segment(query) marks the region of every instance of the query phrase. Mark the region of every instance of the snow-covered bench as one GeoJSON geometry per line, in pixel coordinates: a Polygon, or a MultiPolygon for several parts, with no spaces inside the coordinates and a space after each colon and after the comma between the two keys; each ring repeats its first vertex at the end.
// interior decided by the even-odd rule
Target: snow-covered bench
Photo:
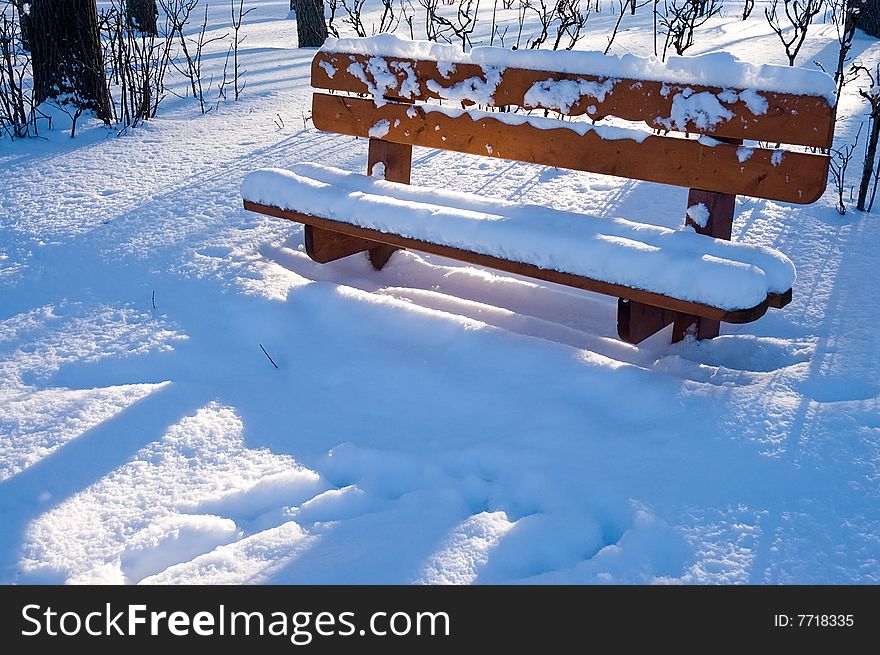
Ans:
{"type": "Polygon", "coordinates": [[[831,146],[834,122],[834,83],[825,73],[787,67],[750,65],[723,54],[658,62],[654,59],[572,52],[518,51],[479,47],[466,54],[453,47],[383,35],[364,39],[330,39],[312,61],[312,86],[332,93],[314,92],[312,118],[317,129],[369,139],[368,176],[312,164],[296,165],[292,170],[266,169],[251,173],[241,186],[246,209],[304,223],[306,253],[322,264],[365,250],[378,270],[397,248],[411,249],[618,297],[618,335],[635,344],[671,323],[675,341],[695,322],[698,338],[717,336],[720,322],[742,323],[756,320],[771,307],[781,308],[790,301],[795,272],[789,259],[773,249],[730,241],[736,194],[803,204],[814,202],[825,191],[828,155],[780,148],[781,143],[824,150],[831,146]],[[413,145],[690,187],[685,220],[692,229],[672,230],[622,219],[587,216],[478,196],[409,185],[413,145]],[[569,116],[587,116],[595,122],[565,121],[518,112],[466,110],[472,107],[543,109],[569,116]],[[646,123],[657,131],[594,124],[607,116],[646,123]],[[679,132],[701,135],[685,139],[679,132]]]}

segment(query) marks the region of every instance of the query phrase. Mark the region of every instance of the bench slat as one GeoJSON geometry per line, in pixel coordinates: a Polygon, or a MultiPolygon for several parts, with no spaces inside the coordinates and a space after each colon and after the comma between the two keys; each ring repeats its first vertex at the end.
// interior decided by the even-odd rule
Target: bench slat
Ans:
{"type": "MultiPolygon", "coordinates": [[[[551,109],[573,116],[586,114],[595,119],[613,116],[632,121],[642,121],[654,128],[697,133],[721,137],[827,148],[832,145],[835,110],[823,96],[785,94],[768,91],[749,91],[691,84],[679,84],[629,79],[617,79],[588,75],[509,68],[504,71],[500,81],[491,91],[491,106],[510,105],[551,109]],[[674,101],[682,102],[687,88],[693,96],[711,93],[721,109],[730,112],[732,116],[713,125],[699,124],[697,119],[685,117],[680,124],[670,121],[674,101]],[[602,89],[598,96],[585,93],[567,107],[550,106],[548,102],[526,102],[530,90],[549,81],[563,82],[570,87],[577,83],[584,89],[602,89]]],[[[469,80],[486,80],[482,66],[471,63],[456,63],[454,70],[443,75],[434,61],[355,55],[318,51],[312,65],[312,87],[354,93],[370,93],[410,100],[448,99],[459,101],[467,95],[485,105],[485,93],[475,94],[466,92],[469,80]],[[375,71],[379,71],[382,87],[377,89],[375,71]],[[357,74],[349,68],[354,63],[357,74]]]]}
{"type": "Polygon", "coordinates": [[[541,129],[530,124],[514,125],[504,121],[527,119],[518,115],[469,112],[454,117],[433,109],[431,105],[412,105],[389,102],[377,107],[373,100],[314,93],[312,120],[319,130],[361,137],[373,137],[392,142],[613,175],[653,182],[804,204],[814,202],[824,193],[828,172],[828,156],[754,148],[742,150],[736,145],[726,144],[708,145],[696,140],[649,135],[640,142],[629,138],[602,138],[596,130],[580,135],[558,120],[559,128],[541,129]]]}

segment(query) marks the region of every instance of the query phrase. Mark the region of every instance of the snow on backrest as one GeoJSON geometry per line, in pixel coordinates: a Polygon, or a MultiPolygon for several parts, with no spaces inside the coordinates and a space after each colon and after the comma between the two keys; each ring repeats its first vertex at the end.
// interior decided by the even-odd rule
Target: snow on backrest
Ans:
{"type": "Polygon", "coordinates": [[[595,120],[610,116],[643,122],[655,129],[702,134],[719,138],[742,139],[824,148],[832,144],[835,109],[835,84],[824,72],[784,66],[756,65],[738,60],[727,52],[691,57],[671,57],[664,63],[654,57],[614,56],[596,52],[513,50],[479,46],[466,53],[453,46],[424,41],[409,41],[387,33],[368,38],[328,39],[312,63],[312,85],[317,88],[372,95],[378,104],[395,100],[418,101],[443,100],[462,106],[544,108],[571,116],[586,115],[595,120]]]}

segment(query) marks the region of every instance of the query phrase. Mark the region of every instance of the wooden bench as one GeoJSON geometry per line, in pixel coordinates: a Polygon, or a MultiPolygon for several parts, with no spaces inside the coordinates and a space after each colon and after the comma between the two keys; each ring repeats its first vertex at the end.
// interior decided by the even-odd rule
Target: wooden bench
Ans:
{"type": "Polygon", "coordinates": [[[781,308],[790,301],[795,268],[785,256],[769,248],[730,242],[736,194],[806,205],[819,199],[826,187],[829,159],[821,151],[831,146],[834,124],[833,82],[821,73],[785,67],[757,67],[732,61],[712,84],[693,82],[712,78],[713,60],[681,59],[677,72],[648,60],[573,53],[537,53],[541,70],[515,65],[536,55],[484,48],[446,58],[443,47],[386,36],[330,41],[313,58],[311,80],[314,92],[312,120],[319,130],[369,139],[367,176],[308,164],[285,171],[270,169],[253,172],[241,186],[245,209],[304,223],[306,253],[322,264],[364,251],[376,269],[381,269],[396,249],[410,249],[618,297],[618,335],[635,344],[672,323],[675,342],[694,324],[698,339],[718,336],[720,322],[743,323],[759,319],[770,307],[781,308]],[[689,187],[685,221],[693,229],[673,230],[618,219],[598,218],[410,185],[413,145],[689,187]],[[814,95],[784,93],[785,74],[805,77],[814,95]],[[645,123],[654,131],[596,123],[608,116],[645,123]],[[510,109],[549,110],[567,116],[588,116],[594,123],[546,118],[547,111],[511,113],[510,109]],[[774,148],[743,144],[744,140],[776,144],[774,148]],[[814,149],[780,150],[781,143],[814,149]],[[731,84],[730,77],[749,81],[748,86],[731,84]],[[497,111],[467,109],[476,105],[497,111]]]}

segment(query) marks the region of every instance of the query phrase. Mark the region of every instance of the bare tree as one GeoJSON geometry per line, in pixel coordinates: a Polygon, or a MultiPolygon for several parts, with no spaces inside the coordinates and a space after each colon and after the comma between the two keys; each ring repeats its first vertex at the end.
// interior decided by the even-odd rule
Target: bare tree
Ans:
{"type": "MultiPolygon", "coordinates": [[[[567,39],[565,50],[572,50],[579,40],[583,37],[582,33],[591,13],[589,2],[587,2],[585,11],[581,9],[580,0],[559,0],[557,5],[558,9],[559,21],[556,27],[556,36],[553,46],[553,50],[557,50],[562,44],[563,38],[567,39]]],[[[635,0],[633,0],[633,11],[635,11],[635,0]]]]}
{"type": "Polygon", "coordinates": [[[31,26],[31,46],[35,104],[51,99],[77,117],[85,110],[93,111],[99,119],[108,124],[112,121],[112,110],[104,72],[95,0],[33,0],[30,8],[31,26]]]}
{"type": "Polygon", "coordinates": [[[653,46],[654,56],[658,56],[657,38],[658,32],[658,8],[660,0],[652,0],[653,5],[652,7],[653,29],[653,46]]]}
{"type": "MultiPolygon", "coordinates": [[[[188,65],[192,60],[184,33],[191,14],[197,5],[199,0],[159,0],[163,10],[170,24],[170,33],[173,40],[175,35],[179,38],[183,55],[188,65]]],[[[197,91],[193,75],[187,75],[191,85],[191,89],[194,97],[197,97],[197,91]]]]}
{"type": "Polygon", "coordinates": [[[229,83],[229,74],[230,58],[232,62],[232,83],[234,95],[234,100],[238,100],[247,83],[241,80],[243,72],[240,68],[239,55],[240,44],[246,39],[246,35],[242,36],[240,32],[244,18],[256,8],[254,6],[245,10],[243,4],[244,0],[230,0],[231,23],[233,30],[233,39],[229,46],[224,64],[223,77],[218,88],[218,104],[220,99],[226,99],[226,87],[229,83]]]}
{"type": "Polygon", "coordinates": [[[547,0],[530,0],[525,3],[526,8],[534,12],[541,28],[541,32],[528,43],[528,48],[533,49],[539,49],[548,38],[550,26],[557,19],[557,6],[555,3],[548,5],[547,0]]]}
{"type": "Polygon", "coordinates": [[[764,8],[765,16],[771,28],[778,36],[784,47],[790,66],[794,66],[796,58],[806,38],[809,26],[815,17],[823,8],[824,0],[783,0],[785,20],[791,28],[790,36],[786,37],[785,32],[787,31],[779,16],[779,0],[772,0],[771,8],[764,8]]]}
{"type": "Polygon", "coordinates": [[[239,37],[240,30],[243,20],[256,7],[252,7],[245,10],[243,8],[243,0],[239,0],[238,8],[236,8],[234,0],[231,0],[232,24],[234,32],[233,46],[233,56],[234,66],[233,70],[234,88],[234,97],[236,101],[240,98],[240,94],[243,90],[246,83],[240,83],[240,79],[241,73],[239,65],[239,47],[246,37],[239,37]]]}
{"type": "MultiPolygon", "coordinates": [[[[606,47],[603,52],[604,54],[608,54],[617,35],[625,13],[625,0],[618,0],[619,6],[619,10],[618,17],[611,35],[607,38],[608,42],[606,47]]],[[[598,0],[597,2],[596,10],[599,11],[598,0]]]]}
{"type": "Polygon", "coordinates": [[[742,20],[744,21],[748,19],[752,12],[755,4],[755,0],[744,0],[742,15],[742,20]]]}

